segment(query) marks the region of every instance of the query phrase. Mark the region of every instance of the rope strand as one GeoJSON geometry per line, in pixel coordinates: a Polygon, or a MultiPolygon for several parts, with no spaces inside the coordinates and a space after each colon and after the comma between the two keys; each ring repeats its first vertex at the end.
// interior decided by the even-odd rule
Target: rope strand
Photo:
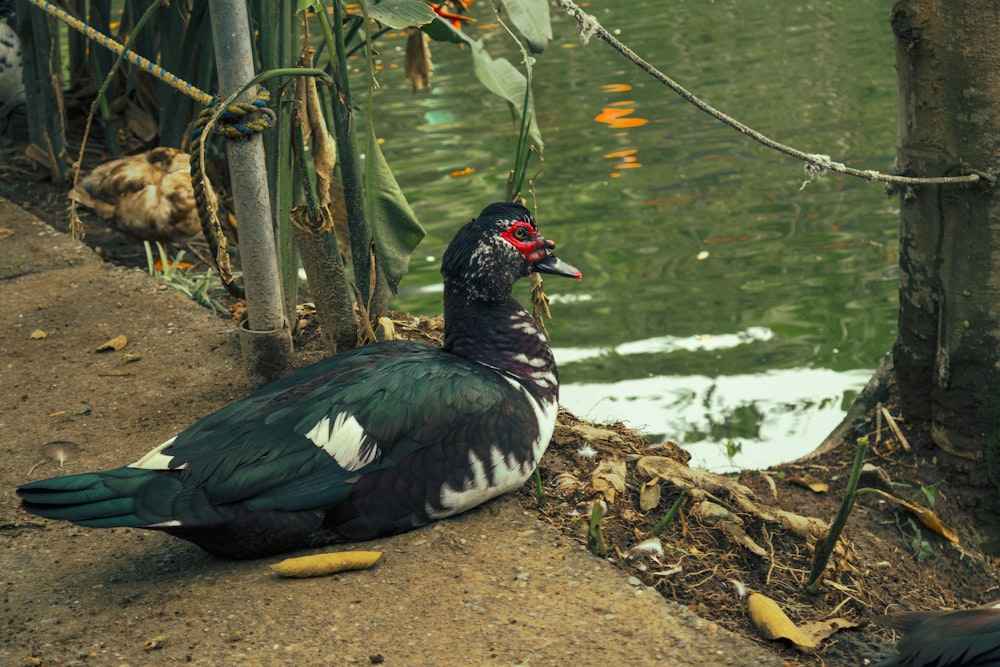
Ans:
{"type": "Polygon", "coordinates": [[[126,49],[122,44],[98,31],[47,0],[28,0],[31,4],[48,13],[97,43],[119,56],[125,51],[125,58],[132,64],[143,69],[160,80],[204,105],[211,105],[215,97],[203,91],[164,69],[155,63],[126,49]]]}
{"type": "Polygon", "coordinates": [[[681,97],[702,111],[766,147],[806,162],[806,171],[810,179],[829,171],[893,185],[965,185],[984,182],[992,186],[996,183],[996,177],[984,171],[968,169],[963,176],[922,178],[887,174],[873,170],[859,170],[834,161],[827,155],[806,153],[781,143],[768,137],[708,104],[665,74],[640,57],[606,30],[595,17],[586,13],[571,0],[552,0],[554,4],[576,21],[580,29],[581,40],[585,43],[594,35],[605,42],[653,78],[667,86],[681,97]]]}

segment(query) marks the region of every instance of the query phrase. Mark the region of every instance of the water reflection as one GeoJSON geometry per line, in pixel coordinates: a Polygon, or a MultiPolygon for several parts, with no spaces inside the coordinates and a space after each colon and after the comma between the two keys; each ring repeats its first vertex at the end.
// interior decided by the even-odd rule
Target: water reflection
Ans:
{"type": "MultiPolygon", "coordinates": [[[[667,439],[679,443],[692,453],[692,464],[718,471],[765,467],[809,453],[839,422],[851,400],[871,375],[866,369],[840,372],[827,369],[794,368],[733,375],[653,375],[600,383],[590,382],[563,384],[560,402],[575,414],[596,421],[622,421],[647,434],[653,443],[667,439]]],[[[607,348],[556,347],[553,351],[562,373],[572,372],[574,365],[587,361],[621,365],[618,359],[692,353],[696,356],[714,353],[715,359],[734,359],[730,353],[744,345],[751,349],[775,340],[776,334],[768,327],[751,327],[736,333],[684,337],[663,336],[624,343],[607,348]]],[[[709,365],[702,358],[701,367],[709,365]]]]}
{"type": "Polygon", "coordinates": [[[718,472],[762,468],[808,454],[839,423],[847,406],[869,377],[871,372],[861,370],[837,372],[826,369],[797,368],[736,375],[638,378],[611,383],[575,383],[561,387],[561,403],[577,415],[596,421],[621,421],[647,434],[652,441],[673,440],[693,454],[691,464],[718,472]]]}

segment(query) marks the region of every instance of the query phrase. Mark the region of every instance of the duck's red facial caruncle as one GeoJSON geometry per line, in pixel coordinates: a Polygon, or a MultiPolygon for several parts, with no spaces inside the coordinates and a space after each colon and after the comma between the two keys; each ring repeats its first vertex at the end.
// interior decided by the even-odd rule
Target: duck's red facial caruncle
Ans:
{"type": "Polygon", "coordinates": [[[518,219],[500,235],[516,248],[533,264],[544,257],[547,247],[554,247],[555,244],[550,242],[538,235],[537,230],[531,222],[518,219]]]}
{"type": "Polygon", "coordinates": [[[546,273],[579,279],[582,275],[579,270],[554,256],[551,251],[556,247],[555,242],[546,239],[538,234],[536,228],[530,221],[518,220],[501,233],[502,237],[521,252],[531,265],[533,271],[546,273]]]}

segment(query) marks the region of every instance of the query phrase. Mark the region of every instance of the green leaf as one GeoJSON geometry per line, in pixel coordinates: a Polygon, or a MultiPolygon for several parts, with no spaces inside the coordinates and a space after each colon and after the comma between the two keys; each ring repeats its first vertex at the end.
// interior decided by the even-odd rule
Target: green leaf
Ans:
{"type": "Polygon", "coordinates": [[[530,117],[530,135],[539,151],[543,150],[543,142],[536,122],[531,97],[526,97],[527,81],[525,76],[505,58],[494,59],[486,51],[481,40],[470,40],[475,72],[480,81],[487,89],[509,102],[520,118],[526,98],[528,100],[530,117]]]}
{"type": "Polygon", "coordinates": [[[402,29],[408,27],[425,25],[435,20],[438,16],[428,5],[420,0],[386,0],[376,5],[369,5],[369,16],[380,23],[394,29],[402,29]]]}
{"type": "Polygon", "coordinates": [[[553,36],[551,26],[548,0],[503,0],[503,4],[507,11],[511,22],[528,42],[529,47],[533,53],[540,53],[547,47],[553,36]]]}
{"type": "Polygon", "coordinates": [[[432,40],[440,42],[462,43],[472,43],[472,39],[456,28],[448,21],[444,20],[435,14],[435,19],[429,23],[421,26],[421,30],[427,34],[432,40]]]}
{"type": "Polygon", "coordinates": [[[389,287],[395,293],[401,279],[408,271],[410,256],[424,236],[425,232],[407,201],[379,146],[373,124],[369,123],[366,134],[365,192],[372,235],[375,242],[380,266],[385,270],[389,287]]]}

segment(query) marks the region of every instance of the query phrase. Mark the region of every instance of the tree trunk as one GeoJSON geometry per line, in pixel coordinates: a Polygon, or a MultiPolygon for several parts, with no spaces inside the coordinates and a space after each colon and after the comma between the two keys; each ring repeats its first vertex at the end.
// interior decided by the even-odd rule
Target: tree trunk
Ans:
{"type": "MultiPolygon", "coordinates": [[[[956,488],[964,488],[963,501],[992,527],[981,526],[985,534],[996,534],[1000,507],[996,491],[1000,486],[1000,199],[995,188],[984,186],[922,186],[901,191],[899,334],[892,354],[903,414],[909,421],[928,421],[937,456],[956,488]]],[[[957,175],[972,170],[997,174],[1000,140],[1000,3],[993,0],[897,0],[892,5],[891,22],[895,36],[899,103],[897,167],[902,174],[924,177],[957,175]]]]}

